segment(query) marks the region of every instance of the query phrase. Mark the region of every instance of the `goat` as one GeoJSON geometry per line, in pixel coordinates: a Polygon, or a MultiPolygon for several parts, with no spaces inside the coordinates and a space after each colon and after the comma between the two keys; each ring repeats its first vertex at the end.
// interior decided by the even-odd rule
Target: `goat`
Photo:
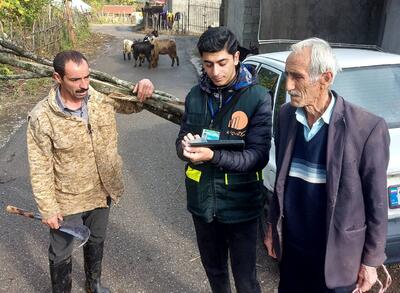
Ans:
{"type": "Polygon", "coordinates": [[[146,34],[146,35],[143,40],[145,42],[147,41],[152,42],[156,37],[157,39],[159,35],[157,30],[154,30],[150,33],[146,34]]]}
{"type": "Polygon", "coordinates": [[[156,39],[151,43],[155,46],[154,47],[152,58],[152,66],[153,68],[157,67],[158,63],[159,55],[162,54],[168,54],[172,61],[171,67],[172,66],[173,68],[176,58],[177,66],[179,66],[179,59],[177,55],[177,53],[176,44],[174,40],[168,39],[156,39]]]}
{"type": "Polygon", "coordinates": [[[124,60],[126,60],[126,56],[127,54],[128,60],[131,60],[131,56],[133,41],[126,39],[124,39],[123,42],[123,56],[124,60]]]}
{"type": "Polygon", "coordinates": [[[133,52],[133,56],[135,60],[135,68],[137,65],[137,61],[139,58],[139,67],[141,67],[142,63],[143,63],[145,58],[146,58],[149,63],[149,68],[150,70],[152,64],[151,60],[152,50],[154,49],[154,45],[149,42],[144,42],[136,41],[136,42],[132,44],[131,48],[133,52]]]}

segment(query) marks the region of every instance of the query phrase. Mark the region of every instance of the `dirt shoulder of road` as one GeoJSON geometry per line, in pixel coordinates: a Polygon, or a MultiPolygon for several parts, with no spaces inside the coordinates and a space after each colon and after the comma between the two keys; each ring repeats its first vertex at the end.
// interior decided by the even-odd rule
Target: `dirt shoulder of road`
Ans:
{"type": "MultiPolygon", "coordinates": [[[[53,83],[52,78],[39,78],[41,79],[22,80],[2,81],[0,84],[0,148],[4,146],[8,141],[10,137],[24,122],[28,113],[38,101],[45,97],[53,83]]],[[[85,55],[88,59],[90,61],[96,58],[97,54],[101,52],[107,43],[112,42],[115,38],[109,35],[97,33],[92,33],[89,38],[80,43],[77,49],[85,55]]],[[[15,73],[18,73],[18,69],[14,69],[15,73]]]]}

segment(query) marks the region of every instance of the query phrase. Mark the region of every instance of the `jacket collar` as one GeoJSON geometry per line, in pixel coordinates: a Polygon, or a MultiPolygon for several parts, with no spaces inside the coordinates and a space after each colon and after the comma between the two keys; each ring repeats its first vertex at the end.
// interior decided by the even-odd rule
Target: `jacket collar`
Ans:
{"type": "Polygon", "coordinates": [[[235,79],[229,84],[225,86],[221,87],[216,87],[208,76],[204,70],[203,71],[201,76],[199,85],[202,90],[209,94],[217,93],[222,91],[229,90],[234,90],[236,91],[242,88],[256,83],[256,76],[255,69],[251,66],[240,63],[237,68],[237,73],[235,79]]]}
{"type": "MultiPolygon", "coordinates": [[[[73,117],[74,116],[70,116],[63,112],[58,102],[57,101],[57,92],[59,89],[59,85],[56,85],[51,88],[47,97],[47,100],[51,109],[58,115],[69,117],[73,117]]],[[[88,98],[88,108],[93,96],[96,96],[96,91],[90,86],[89,85],[88,98]]]]}

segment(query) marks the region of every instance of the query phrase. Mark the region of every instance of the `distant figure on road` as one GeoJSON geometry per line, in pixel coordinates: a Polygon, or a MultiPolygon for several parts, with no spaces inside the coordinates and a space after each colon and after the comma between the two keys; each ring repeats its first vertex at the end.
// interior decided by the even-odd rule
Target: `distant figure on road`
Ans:
{"type": "Polygon", "coordinates": [[[382,265],[385,259],[385,247],[387,228],[387,177],[386,173],[389,157],[389,132],[384,120],[346,101],[330,88],[337,73],[340,69],[335,57],[328,43],[320,39],[314,38],[299,42],[291,47],[292,51],[286,61],[286,89],[291,97],[291,102],[282,106],[280,110],[275,138],[277,168],[275,190],[270,208],[268,229],[265,241],[270,255],[281,260],[279,293],[314,293],[333,292],[347,293],[368,291],[377,279],[376,267],[382,265]]]}
{"type": "MultiPolygon", "coordinates": [[[[73,237],[58,230],[61,221],[82,223],[90,229],[91,233],[89,240],[84,246],[84,266],[86,277],[86,292],[103,293],[111,292],[100,284],[102,258],[111,201],[118,202],[123,192],[122,163],[117,148],[117,135],[115,113],[132,113],[142,111],[140,103],[114,100],[96,91],[89,86],[89,66],[86,58],[78,51],[65,51],[57,54],[53,61],[54,71],[53,77],[58,85],[51,89],[48,96],[36,105],[29,115],[28,119],[27,140],[32,189],[44,224],[50,227],[49,261],[52,289],[54,293],[71,292],[72,282],[71,276],[72,266],[71,258],[73,237]]],[[[143,79],[134,87],[141,102],[151,96],[154,88],[149,80],[143,79]]]]}
{"type": "Polygon", "coordinates": [[[258,220],[263,210],[264,192],[262,170],[268,162],[271,136],[271,98],[265,88],[256,84],[256,80],[253,69],[239,63],[238,43],[233,33],[224,27],[209,28],[200,36],[197,46],[202,59],[204,71],[199,84],[192,88],[186,98],[185,111],[176,144],[177,154],[182,160],[187,161],[186,172],[187,208],[192,213],[201,259],[213,292],[231,292],[229,279],[228,260],[229,256],[237,292],[246,293],[262,292],[256,274],[256,247],[258,220]],[[228,147],[216,150],[206,147],[191,147],[191,142],[201,137],[208,140],[245,140],[244,150],[233,150],[228,147]]]}

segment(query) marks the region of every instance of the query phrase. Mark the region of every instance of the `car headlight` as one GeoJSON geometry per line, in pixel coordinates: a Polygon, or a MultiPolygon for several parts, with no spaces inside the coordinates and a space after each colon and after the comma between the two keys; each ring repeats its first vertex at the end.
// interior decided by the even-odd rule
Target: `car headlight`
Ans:
{"type": "Polygon", "coordinates": [[[389,206],[389,207],[393,209],[396,208],[400,208],[400,185],[393,185],[388,187],[389,206]]]}

